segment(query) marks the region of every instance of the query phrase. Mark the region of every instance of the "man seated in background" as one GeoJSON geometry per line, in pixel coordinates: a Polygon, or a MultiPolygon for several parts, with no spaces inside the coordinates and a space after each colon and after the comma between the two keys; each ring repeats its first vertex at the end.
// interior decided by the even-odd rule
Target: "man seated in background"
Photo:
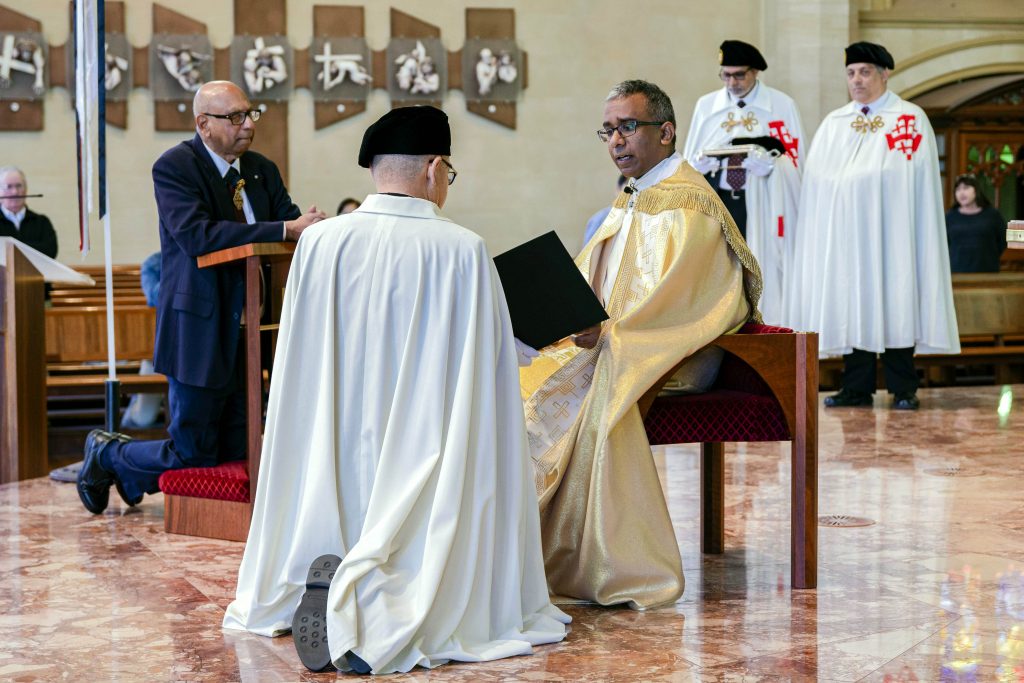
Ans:
{"type": "Polygon", "coordinates": [[[0,167],[0,233],[0,237],[12,237],[51,258],[55,259],[58,252],[57,235],[49,219],[44,215],[33,212],[27,206],[25,197],[28,193],[28,184],[23,172],[15,166],[0,167]]]}

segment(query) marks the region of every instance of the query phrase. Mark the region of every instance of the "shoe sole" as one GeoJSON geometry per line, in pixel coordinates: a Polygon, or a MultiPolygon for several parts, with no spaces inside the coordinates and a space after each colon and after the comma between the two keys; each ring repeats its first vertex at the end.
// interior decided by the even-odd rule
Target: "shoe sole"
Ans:
{"type": "Polygon", "coordinates": [[[332,666],[327,636],[326,612],[327,598],[331,580],[341,561],[339,556],[328,554],[319,557],[312,563],[307,574],[306,589],[293,617],[292,632],[295,647],[300,660],[309,670],[316,672],[323,671],[332,666]]]}

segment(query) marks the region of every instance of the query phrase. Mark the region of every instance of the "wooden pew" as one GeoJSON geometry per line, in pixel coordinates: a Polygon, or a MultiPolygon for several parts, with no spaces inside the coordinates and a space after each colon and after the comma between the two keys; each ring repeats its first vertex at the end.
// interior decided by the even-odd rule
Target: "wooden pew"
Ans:
{"type": "MultiPolygon", "coordinates": [[[[103,422],[103,394],[107,377],[106,306],[69,306],[53,306],[45,311],[45,327],[47,371],[46,386],[51,467],[81,459],[81,448],[86,433],[103,422]]],[[[167,393],[167,379],[162,374],[138,375],[140,361],[152,358],[154,345],[156,310],[143,304],[124,305],[115,301],[114,314],[115,346],[122,396],[137,393],[167,393]]],[[[166,436],[162,427],[135,433],[138,438],[162,438],[166,436]]]]}
{"type": "MultiPolygon", "coordinates": [[[[45,313],[47,362],[51,364],[66,363],[80,363],[84,361],[103,361],[107,360],[106,325],[106,307],[88,306],[82,307],[68,306],[48,308],[45,313]]],[[[115,304],[114,312],[115,350],[118,359],[140,360],[152,357],[155,334],[155,309],[144,305],[119,306],[115,304]]]]}
{"type": "Polygon", "coordinates": [[[966,286],[962,284],[954,288],[954,303],[961,340],[961,354],[955,355],[920,356],[915,359],[919,367],[943,367],[990,364],[995,367],[995,382],[1000,385],[1024,380],[1024,276],[1020,283],[1003,285],[975,281],[966,286]]]}

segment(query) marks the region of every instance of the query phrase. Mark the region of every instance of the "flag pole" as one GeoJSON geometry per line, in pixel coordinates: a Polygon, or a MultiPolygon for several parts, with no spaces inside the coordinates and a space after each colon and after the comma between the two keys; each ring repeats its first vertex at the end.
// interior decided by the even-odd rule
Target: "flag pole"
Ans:
{"type": "Polygon", "coordinates": [[[116,367],[116,340],[114,318],[111,223],[109,209],[109,196],[106,173],[106,109],[105,66],[106,62],[105,23],[105,0],[96,0],[96,38],[97,118],[98,196],[99,215],[104,224],[104,248],[108,377],[105,383],[105,429],[110,432],[116,432],[120,425],[120,384],[117,378],[116,367]]]}

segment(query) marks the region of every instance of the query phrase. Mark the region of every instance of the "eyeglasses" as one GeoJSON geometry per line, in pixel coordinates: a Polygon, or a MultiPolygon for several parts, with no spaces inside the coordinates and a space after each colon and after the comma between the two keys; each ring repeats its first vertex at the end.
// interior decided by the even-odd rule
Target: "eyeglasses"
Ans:
{"type": "Polygon", "coordinates": [[[261,118],[261,112],[258,108],[246,111],[238,111],[225,114],[216,114],[205,112],[202,114],[213,118],[228,120],[233,126],[239,126],[243,124],[247,115],[254,123],[261,118]]]}
{"type": "Polygon", "coordinates": [[[450,186],[454,183],[457,176],[457,172],[452,166],[449,162],[442,158],[440,158],[441,162],[445,164],[448,168],[447,174],[448,180],[448,185],[450,186]]]}
{"type": "Polygon", "coordinates": [[[599,138],[603,142],[608,142],[617,130],[622,138],[630,137],[636,133],[639,126],[660,126],[667,122],[659,121],[654,122],[650,121],[626,120],[621,122],[618,126],[600,129],[596,132],[599,138]]]}
{"type": "Polygon", "coordinates": [[[740,71],[731,72],[719,71],[719,78],[723,81],[735,80],[740,81],[745,80],[745,79],[752,69],[748,68],[740,71]]]}

